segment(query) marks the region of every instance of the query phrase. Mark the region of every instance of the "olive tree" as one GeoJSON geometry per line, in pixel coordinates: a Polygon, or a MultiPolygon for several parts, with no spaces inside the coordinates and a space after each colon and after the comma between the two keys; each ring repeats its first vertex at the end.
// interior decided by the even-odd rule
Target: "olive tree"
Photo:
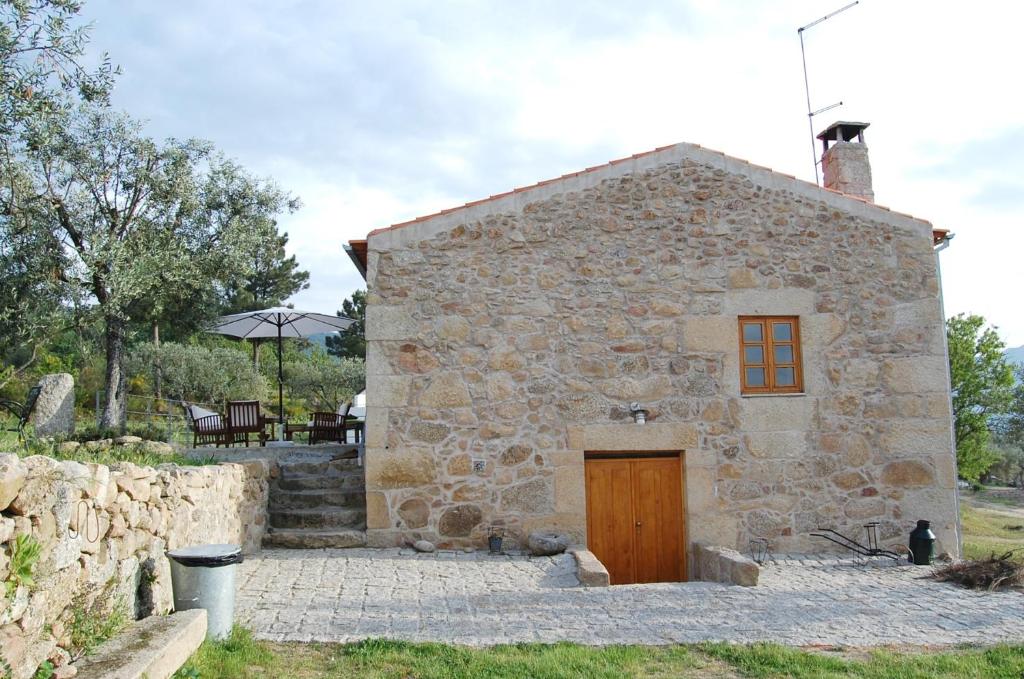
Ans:
{"type": "Polygon", "coordinates": [[[125,414],[126,379],[124,363],[128,324],[134,313],[157,319],[199,297],[199,292],[249,274],[256,252],[276,231],[275,215],[297,207],[296,201],[268,180],[258,179],[202,141],[169,139],[161,144],[146,136],[138,122],[105,106],[85,103],[61,116],[53,116],[28,127],[21,166],[26,187],[11,197],[12,213],[5,228],[32,235],[31,240],[47,243],[45,269],[53,272],[62,297],[87,296],[103,326],[106,367],[100,427],[121,428],[125,414]]]}
{"type": "Polygon", "coordinates": [[[995,329],[985,327],[985,320],[982,316],[960,314],[947,320],[947,338],[949,355],[956,450],[959,475],[967,480],[977,480],[1000,457],[989,448],[991,417],[1007,413],[1012,403],[1014,382],[1012,368],[1006,361],[1003,353],[1005,346],[995,329]]]}
{"type": "Polygon", "coordinates": [[[33,363],[42,344],[61,331],[73,314],[68,314],[70,299],[60,294],[53,250],[60,246],[44,233],[19,227],[31,218],[19,199],[32,191],[30,174],[23,164],[28,130],[49,119],[64,115],[75,101],[105,102],[116,72],[105,55],[96,69],[88,69],[80,63],[88,37],[87,28],[79,19],[81,3],[74,0],[0,0],[0,281],[0,358],[14,363],[0,369],[0,386],[33,363]]]}
{"type": "Polygon", "coordinates": [[[338,359],[330,356],[319,347],[302,360],[289,361],[284,364],[285,383],[292,398],[303,398],[315,409],[333,412],[341,404],[352,400],[353,396],[365,388],[365,365],[363,359],[351,358],[338,359]]]}
{"type": "Polygon", "coordinates": [[[157,347],[150,343],[139,344],[130,351],[125,370],[134,378],[147,379],[150,373],[150,366],[157,362],[161,365],[162,389],[165,396],[174,399],[211,404],[218,404],[228,400],[261,400],[267,395],[267,381],[258,371],[245,351],[222,347],[208,347],[167,342],[157,347]]]}

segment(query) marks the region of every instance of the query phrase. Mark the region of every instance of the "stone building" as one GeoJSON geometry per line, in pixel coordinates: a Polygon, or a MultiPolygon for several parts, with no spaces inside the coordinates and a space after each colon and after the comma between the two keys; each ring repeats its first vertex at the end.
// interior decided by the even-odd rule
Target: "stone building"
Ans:
{"type": "Polygon", "coordinates": [[[843,122],[822,133],[826,189],[689,143],[665,147],[375,231],[347,248],[368,283],[366,465],[368,542],[381,547],[422,538],[450,547],[482,547],[495,528],[515,543],[539,528],[566,532],[604,559],[618,582],[685,579],[691,544],[699,542],[746,550],[751,538],[766,538],[775,552],[822,552],[830,546],[809,534],[821,526],[864,540],[864,525],[875,521],[883,544],[904,544],[917,519],[930,519],[942,550],[959,553],[959,537],[948,374],[936,247],[947,235],[924,221],[874,204],[862,124],[843,122]]]}

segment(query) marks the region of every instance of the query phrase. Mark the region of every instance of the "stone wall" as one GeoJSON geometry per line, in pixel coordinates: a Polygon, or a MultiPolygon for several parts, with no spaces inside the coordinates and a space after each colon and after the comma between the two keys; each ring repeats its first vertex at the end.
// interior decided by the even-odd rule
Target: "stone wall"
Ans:
{"type": "Polygon", "coordinates": [[[40,455],[22,459],[10,454],[0,454],[0,583],[8,578],[13,542],[18,535],[32,534],[43,548],[35,572],[35,587],[19,587],[12,596],[0,598],[0,654],[12,668],[14,678],[30,677],[41,662],[49,658],[66,661],[75,614],[105,617],[114,606],[123,606],[130,616],[143,617],[168,611],[173,604],[167,550],[200,543],[238,543],[249,553],[258,551],[266,522],[268,464],[262,460],[214,466],[184,467],[164,464],[154,469],[125,463],[109,466],[54,460],[40,455]]]}
{"type": "Polygon", "coordinates": [[[760,575],[760,568],[756,562],[735,550],[714,546],[705,545],[696,541],[692,544],[691,555],[691,567],[689,573],[689,579],[702,581],[719,582],[744,586],[756,586],[760,575]]]}
{"type": "Polygon", "coordinates": [[[451,546],[482,545],[491,526],[501,526],[511,542],[537,529],[559,529],[585,540],[584,452],[588,450],[680,450],[684,453],[687,538],[744,550],[750,537],[767,537],[778,552],[814,552],[831,547],[807,535],[819,525],[861,536],[865,522],[880,521],[883,542],[904,542],[916,519],[930,518],[943,550],[958,553],[955,475],[943,322],[930,224],[686,144],[368,236],[366,473],[370,544],[393,544],[421,537],[451,546]],[[739,385],[738,315],[798,315],[803,344],[804,394],[743,398],[739,385]],[[633,424],[627,407],[636,400],[650,411],[647,426],[633,424]]]}

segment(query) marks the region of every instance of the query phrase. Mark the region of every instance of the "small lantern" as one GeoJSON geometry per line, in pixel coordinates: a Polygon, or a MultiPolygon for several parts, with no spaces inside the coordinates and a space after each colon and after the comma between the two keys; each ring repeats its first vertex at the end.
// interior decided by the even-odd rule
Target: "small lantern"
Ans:
{"type": "Polygon", "coordinates": [[[503,529],[497,528],[492,528],[488,536],[488,543],[489,553],[494,554],[500,554],[502,551],[503,533],[503,529]]]}
{"type": "Polygon", "coordinates": [[[648,412],[647,410],[642,408],[639,403],[635,402],[630,404],[630,410],[633,415],[636,424],[645,424],[648,412]]]}
{"type": "Polygon", "coordinates": [[[754,538],[749,541],[748,546],[751,558],[759,565],[763,565],[767,561],[770,556],[770,549],[768,540],[764,538],[754,538]]]}
{"type": "Polygon", "coordinates": [[[916,528],[911,533],[909,539],[909,547],[911,552],[914,565],[930,565],[934,554],[934,545],[936,538],[935,534],[930,530],[930,522],[926,520],[918,520],[916,528]]]}

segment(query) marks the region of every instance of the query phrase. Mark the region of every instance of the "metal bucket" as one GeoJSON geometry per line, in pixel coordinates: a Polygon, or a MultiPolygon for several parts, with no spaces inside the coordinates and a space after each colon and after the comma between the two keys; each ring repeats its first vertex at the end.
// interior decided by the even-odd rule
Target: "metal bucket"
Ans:
{"type": "Polygon", "coordinates": [[[237,564],[243,560],[240,545],[224,544],[214,544],[189,547],[166,552],[170,561],[174,606],[176,611],[200,608],[207,610],[208,620],[207,639],[222,640],[230,635],[233,623],[237,564]]]}

